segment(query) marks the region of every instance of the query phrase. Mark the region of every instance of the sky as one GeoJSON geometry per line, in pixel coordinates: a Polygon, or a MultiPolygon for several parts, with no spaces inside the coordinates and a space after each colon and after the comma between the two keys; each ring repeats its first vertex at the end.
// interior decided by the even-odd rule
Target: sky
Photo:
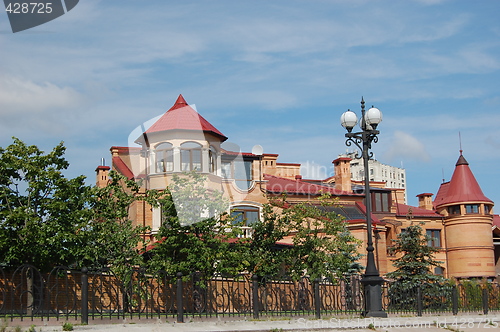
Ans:
{"type": "Polygon", "coordinates": [[[331,161],[346,152],[345,129],[340,126],[340,115],[349,108],[359,114],[362,96],[368,108],[374,105],[383,112],[378,143],[372,145],[375,158],[383,163],[407,169],[408,204],[418,205],[416,195],[425,192],[436,193],[443,180],[450,180],[461,148],[485,195],[500,206],[500,81],[500,0],[406,0],[329,0],[175,1],[83,0],[68,13],[50,22],[22,32],[12,33],[6,13],[0,11],[0,147],[11,145],[13,136],[48,151],[64,140],[70,165],[67,176],[86,175],[90,184],[95,180],[95,169],[105,157],[109,165],[111,146],[125,146],[134,128],[168,110],[180,94],[232,142],[248,152],[259,143],[266,153],[279,153],[279,162],[303,163],[302,174],[308,178],[324,178],[333,174],[331,161]]]}

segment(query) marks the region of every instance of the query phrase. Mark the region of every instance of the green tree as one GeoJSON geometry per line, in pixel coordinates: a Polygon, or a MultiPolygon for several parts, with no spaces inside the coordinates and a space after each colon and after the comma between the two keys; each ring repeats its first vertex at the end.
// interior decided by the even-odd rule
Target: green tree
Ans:
{"type": "Polygon", "coordinates": [[[85,228],[79,230],[81,235],[80,240],[83,244],[76,249],[79,260],[76,265],[92,268],[110,267],[116,273],[123,277],[132,267],[141,265],[143,261],[141,251],[148,243],[145,235],[149,228],[133,224],[129,217],[130,213],[130,208],[134,202],[144,200],[148,202],[155,199],[154,193],[142,190],[139,182],[129,179],[112,170],[109,175],[109,181],[107,186],[101,188],[95,186],[90,189],[88,197],[88,204],[91,214],[85,228]]]}
{"type": "Polygon", "coordinates": [[[33,145],[27,145],[15,137],[13,143],[6,148],[0,148],[0,259],[3,264],[13,266],[26,263],[32,264],[41,269],[47,269],[56,265],[68,265],[76,260],[74,248],[81,244],[75,229],[84,229],[88,221],[89,211],[86,202],[90,188],[84,184],[84,175],[68,180],[62,173],[70,164],[63,158],[65,148],[61,142],[50,153],[45,153],[33,145]]]}
{"type": "Polygon", "coordinates": [[[439,275],[435,275],[430,271],[434,267],[438,267],[442,262],[435,260],[434,256],[440,249],[428,245],[429,237],[423,233],[423,228],[418,224],[408,226],[405,230],[399,234],[393,245],[390,249],[392,254],[399,254],[399,258],[395,259],[393,264],[396,270],[387,274],[387,276],[400,282],[408,282],[413,285],[418,285],[429,282],[438,281],[442,281],[443,277],[439,275]]]}
{"type": "Polygon", "coordinates": [[[148,265],[154,270],[164,270],[168,273],[174,275],[180,271],[185,277],[194,272],[200,272],[204,278],[211,278],[215,273],[234,274],[240,272],[245,269],[245,262],[241,260],[238,243],[239,229],[232,224],[232,218],[227,214],[228,202],[223,197],[220,191],[207,188],[207,176],[192,172],[179,175],[173,175],[172,182],[168,189],[162,193],[163,197],[158,200],[158,205],[162,210],[162,224],[157,235],[157,242],[149,253],[152,257],[148,265]]]}
{"type": "Polygon", "coordinates": [[[103,188],[85,185],[85,176],[68,179],[63,174],[70,164],[64,158],[65,147],[62,142],[47,154],[34,145],[27,145],[15,137],[12,144],[5,148],[0,148],[0,264],[15,266],[28,263],[43,271],[59,265],[96,268],[110,266],[116,271],[122,273],[131,266],[141,263],[141,257],[137,249],[144,241],[140,235],[144,233],[145,228],[133,226],[129,218],[129,207],[134,201],[144,199],[153,201],[148,192],[141,193],[139,184],[111,171],[109,185],[103,188]]]}
{"type": "Polygon", "coordinates": [[[307,202],[292,204],[287,203],[285,195],[282,199],[271,200],[271,205],[265,206],[263,221],[255,225],[253,238],[250,244],[250,259],[253,272],[262,275],[278,276],[285,273],[294,278],[299,278],[305,273],[312,278],[332,277],[354,272],[357,266],[356,261],[360,257],[356,250],[360,242],[355,239],[349,231],[342,217],[336,214],[332,208],[338,204],[330,195],[324,194],[318,200],[318,204],[314,205],[307,202]],[[277,250],[276,243],[288,237],[291,237],[293,245],[286,249],[277,250]]]}
{"type": "Polygon", "coordinates": [[[263,219],[259,222],[252,224],[252,237],[249,242],[241,244],[248,249],[242,251],[244,259],[249,265],[249,271],[262,277],[266,276],[275,277],[279,277],[287,273],[287,267],[292,256],[289,248],[277,245],[277,243],[284,240],[289,234],[288,228],[285,220],[280,213],[280,209],[271,204],[264,204],[263,209],[263,219]]]}
{"type": "Polygon", "coordinates": [[[390,292],[391,302],[394,307],[410,309],[416,306],[415,301],[417,289],[420,288],[426,295],[428,305],[439,302],[436,298],[444,296],[450,290],[445,284],[447,280],[440,275],[436,275],[431,272],[433,267],[438,267],[442,262],[435,260],[434,256],[440,249],[427,245],[430,239],[428,235],[424,233],[423,228],[418,224],[413,224],[400,233],[390,249],[392,254],[398,254],[399,256],[393,263],[396,270],[387,274],[388,278],[393,279],[390,286],[390,292]]]}

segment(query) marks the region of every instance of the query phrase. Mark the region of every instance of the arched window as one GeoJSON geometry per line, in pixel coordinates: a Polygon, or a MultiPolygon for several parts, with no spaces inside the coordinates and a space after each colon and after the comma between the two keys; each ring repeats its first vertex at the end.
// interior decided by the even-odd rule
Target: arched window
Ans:
{"type": "Polygon", "coordinates": [[[216,173],[217,167],[217,153],[215,149],[211,146],[209,150],[209,172],[212,173],[216,173]]]}
{"type": "Polygon", "coordinates": [[[157,173],[172,172],[173,170],[173,148],[172,144],[168,143],[162,143],[157,145],[155,149],[155,155],[156,165],[155,169],[157,173]]]}
{"type": "Polygon", "coordinates": [[[235,159],[237,160],[230,161],[226,160],[222,162],[221,167],[222,177],[228,179],[234,179],[237,187],[242,190],[248,190],[252,185],[252,160],[243,160],[235,159]]]}
{"type": "Polygon", "coordinates": [[[187,142],[182,144],[181,145],[181,171],[191,171],[195,170],[201,172],[202,170],[202,156],[201,145],[197,143],[193,142],[187,142]]]}

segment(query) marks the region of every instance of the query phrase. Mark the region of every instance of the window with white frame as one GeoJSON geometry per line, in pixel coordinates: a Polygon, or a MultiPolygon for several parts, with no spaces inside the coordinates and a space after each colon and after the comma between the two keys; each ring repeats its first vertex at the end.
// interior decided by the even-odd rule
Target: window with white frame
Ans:
{"type": "Polygon", "coordinates": [[[234,179],[236,184],[239,188],[243,190],[247,190],[251,187],[252,181],[252,161],[248,160],[234,160],[232,161],[222,161],[221,168],[222,173],[222,177],[228,179],[234,179]]]}
{"type": "Polygon", "coordinates": [[[195,171],[202,172],[202,154],[201,145],[197,143],[193,142],[188,142],[181,144],[181,171],[195,171]]]}
{"type": "Polygon", "coordinates": [[[156,173],[172,172],[174,168],[174,164],[173,147],[171,143],[165,143],[158,144],[155,148],[155,169],[156,173]]]}

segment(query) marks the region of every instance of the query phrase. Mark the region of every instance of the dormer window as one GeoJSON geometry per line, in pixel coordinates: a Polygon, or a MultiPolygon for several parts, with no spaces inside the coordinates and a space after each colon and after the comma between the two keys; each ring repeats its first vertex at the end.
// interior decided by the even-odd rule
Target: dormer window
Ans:
{"type": "Polygon", "coordinates": [[[188,142],[181,144],[181,171],[196,171],[201,172],[202,168],[202,154],[201,145],[197,143],[193,142],[188,142]]]}
{"type": "Polygon", "coordinates": [[[386,192],[372,192],[372,204],[373,212],[389,212],[391,203],[390,193],[386,192]]]}
{"type": "Polygon", "coordinates": [[[168,143],[162,143],[157,145],[155,149],[155,158],[156,162],[155,171],[158,173],[172,172],[174,168],[173,155],[173,148],[172,144],[168,143]]]}

